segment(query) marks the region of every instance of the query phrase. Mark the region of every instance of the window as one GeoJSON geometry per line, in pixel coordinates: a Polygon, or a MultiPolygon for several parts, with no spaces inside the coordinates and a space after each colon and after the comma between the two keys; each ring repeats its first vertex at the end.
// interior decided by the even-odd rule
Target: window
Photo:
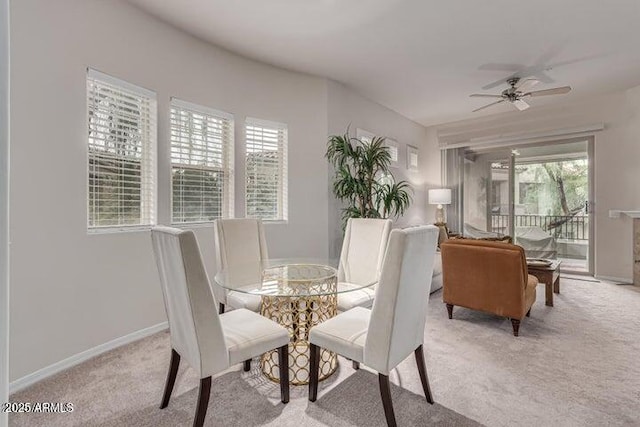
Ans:
{"type": "Polygon", "coordinates": [[[391,167],[398,167],[399,163],[399,155],[398,142],[395,140],[390,138],[386,138],[385,141],[385,145],[388,149],[390,156],[391,159],[390,164],[391,167]]]}
{"type": "Polygon", "coordinates": [[[286,221],[288,217],[287,194],[287,125],[248,118],[245,125],[246,155],[246,218],[259,218],[265,220],[286,221]]]}
{"type": "Polygon", "coordinates": [[[356,138],[362,141],[362,142],[370,144],[375,136],[376,135],[368,131],[358,128],[356,130],[356,138]]]}
{"type": "Polygon", "coordinates": [[[501,207],[502,186],[504,183],[504,181],[492,181],[491,184],[491,188],[492,208],[501,207]]]}
{"type": "MultiPolygon", "coordinates": [[[[399,163],[399,154],[398,143],[396,140],[386,137],[385,138],[384,146],[388,149],[390,156],[390,167],[398,167],[399,163]]],[[[371,144],[376,135],[368,131],[358,128],[356,130],[356,138],[366,144],[371,144]]]]}
{"type": "Polygon", "coordinates": [[[172,223],[188,223],[212,221],[218,218],[228,218],[233,216],[233,166],[234,124],[232,115],[172,98],[171,107],[171,141],[172,223]]]}
{"type": "Polygon", "coordinates": [[[155,93],[93,70],[89,68],[87,77],[88,133],[88,229],[93,230],[111,227],[123,227],[152,225],[155,221],[156,129],[156,98],[155,93]]]}

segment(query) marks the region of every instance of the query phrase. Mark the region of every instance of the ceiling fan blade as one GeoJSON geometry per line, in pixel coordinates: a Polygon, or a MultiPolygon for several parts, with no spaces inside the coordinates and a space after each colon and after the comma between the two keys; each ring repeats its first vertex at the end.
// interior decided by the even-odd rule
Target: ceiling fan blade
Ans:
{"type": "Polygon", "coordinates": [[[518,99],[511,102],[518,110],[523,111],[529,108],[531,106],[524,101],[520,99],[518,99]]]}
{"type": "Polygon", "coordinates": [[[479,66],[478,70],[499,71],[507,71],[516,72],[526,68],[526,65],[520,64],[495,63],[486,63],[488,64],[483,64],[479,66]]]}
{"type": "Polygon", "coordinates": [[[571,91],[571,87],[569,86],[563,86],[565,87],[561,87],[549,89],[530,92],[525,95],[536,97],[534,96],[543,96],[552,95],[565,94],[571,91]]]}
{"type": "Polygon", "coordinates": [[[524,92],[522,93],[527,92],[532,88],[539,83],[540,83],[540,81],[536,79],[523,79],[525,80],[520,80],[516,86],[515,87],[517,91],[524,92]]]}
{"type": "Polygon", "coordinates": [[[503,102],[506,101],[503,99],[501,99],[497,101],[486,105],[476,109],[471,112],[476,112],[492,106],[503,102]]]}
{"type": "Polygon", "coordinates": [[[471,94],[470,97],[476,97],[493,98],[502,98],[502,95],[481,94],[480,94],[471,94]]]}
{"type": "Polygon", "coordinates": [[[516,73],[513,74],[505,78],[502,78],[482,87],[482,90],[489,90],[495,88],[499,86],[504,85],[505,81],[510,79],[513,78],[517,77],[516,73]]]}

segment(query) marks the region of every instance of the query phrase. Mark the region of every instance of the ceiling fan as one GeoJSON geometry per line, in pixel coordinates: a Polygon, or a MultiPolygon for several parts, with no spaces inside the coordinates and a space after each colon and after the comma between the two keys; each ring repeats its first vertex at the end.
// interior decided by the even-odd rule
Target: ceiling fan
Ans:
{"type": "Polygon", "coordinates": [[[473,94],[469,97],[497,98],[498,100],[474,110],[476,112],[500,103],[509,102],[520,111],[527,110],[530,106],[522,98],[531,97],[565,94],[571,91],[571,86],[566,86],[549,89],[534,91],[529,90],[541,81],[534,79],[521,79],[517,77],[506,80],[510,87],[504,90],[500,95],[482,94],[473,94]]]}

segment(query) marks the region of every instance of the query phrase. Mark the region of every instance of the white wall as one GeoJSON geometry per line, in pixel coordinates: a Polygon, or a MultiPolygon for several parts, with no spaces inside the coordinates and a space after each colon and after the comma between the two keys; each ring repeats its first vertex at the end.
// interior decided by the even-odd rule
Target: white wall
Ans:
{"type": "Polygon", "coordinates": [[[538,132],[572,128],[604,122],[605,130],[595,133],[595,259],[595,272],[597,276],[620,279],[631,282],[633,262],[632,251],[632,221],[628,218],[612,219],[607,216],[609,209],[640,210],[640,191],[637,186],[640,178],[640,86],[626,91],[554,107],[532,108],[523,113],[515,112],[432,127],[430,135],[433,143],[438,142],[438,134],[445,135],[449,143],[473,138],[506,135],[517,132],[538,132]]]}
{"type": "MultiPolygon", "coordinates": [[[[11,107],[12,170],[11,175],[11,233],[13,238],[11,260],[11,381],[80,352],[166,320],[148,232],[86,235],[86,114],[85,73],[88,66],[158,92],[159,121],[159,223],[169,222],[168,101],[173,96],[236,114],[236,152],[242,161],[242,125],[245,115],[287,123],[289,127],[289,224],[267,226],[267,235],[271,256],[327,256],[327,165],[323,156],[327,133],[327,93],[325,80],[271,67],[235,55],[192,38],[120,1],[84,0],[21,0],[12,2],[11,19],[11,107]]],[[[209,226],[197,231],[211,274],[213,270],[213,232],[209,226]]],[[[243,170],[237,162],[236,191],[236,212],[243,212],[243,170]]]]}
{"type": "MultiPolygon", "coordinates": [[[[8,362],[9,310],[8,253],[8,216],[9,212],[8,205],[9,198],[8,194],[9,144],[9,53],[9,0],[0,0],[0,403],[8,401],[8,362]]],[[[6,426],[8,422],[7,413],[0,413],[0,426],[6,426]]]]}
{"type": "MultiPolygon", "coordinates": [[[[637,188],[640,152],[640,88],[569,106],[530,110],[525,114],[508,114],[427,129],[355,93],[340,84],[251,61],[202,42],[148,16],[123,1],[81,0],[19,0],[11,3],[11,132],[12,148],[11,197],[11,361],[10,380],[14,380],[80,352],[166,320],[147,232],[86,235],[86,118],[85,69],[89,66],[157,92],[159,104],[159,223],[169,223],[168,101],[171,95],[236,114],[236,212],[243,212],[242,123],[246,115],[289,124],[289,224],[267,226],[267,236],[272,257],[337,255],[342,237],[339,207],[328,191],[329,167],[324,158],[327,134],[342,134],[349,124],[354,135],[357,127],[398,140],[400,166],[395,172],[397,178],[410,180],[415,190],[413,206],[396,225],[433,222],[434,209],[426,204],[426,189],[440,187],[440,154],[438,148],[438,132],[457,132],[465,137],[569,127],[605,121],[607,129],[596,135],[596,273],[605,276],[631,278],[631,221],[607,218],[608,209],[640,209],[640,193],[637,188]],[[420,172],[406,172],[406,143],[420,148],[420,172]]],[[[213,273],[213,232],[209,226],[197,229],[209,271],[213,273]]]]}
{"type": "MultiPolygon", "coordinates": [[[[441,185],[440,166],[440,155],[436,139],[429,138],[427,129],[397,113],[357,94],[340,83],[329,81],[327,85],[328,101],[328,123],[329,135],[343,135],[349,125],[352,136],[356,136],[356,129],[360,128],[380,136],[388,137],[397,140],[399,144],[399,167],[392,169],[396,179],[409,181],[414,189],[413,202],[409,210],[395,224],[401,226],[434,223],[435,208],[427,205],[427,188],[436,188],[441,185]],[[406,165],[406,144],[419,147],[419,172],[408,172],[406,165]]],[[[329,222],[329,249],[331,258],[339,256],[342,238],[341,204],[330,194],[328,210],[329,222]]],[[[333,175],[333,166],[328,166],[330,183],[333,175]]]]}

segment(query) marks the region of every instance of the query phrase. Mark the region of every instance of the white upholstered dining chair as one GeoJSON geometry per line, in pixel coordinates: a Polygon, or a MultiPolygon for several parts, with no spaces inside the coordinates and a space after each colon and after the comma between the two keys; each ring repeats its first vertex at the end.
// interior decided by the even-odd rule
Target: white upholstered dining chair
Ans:
{"type": "MultiPolygon", "coordinates": [[[[263,270],[268,266],[268,251],[262,221],[258,219],[219,219],[214,222],[216,257],[218,271],[225,271],[226,277],[226,282],[237,286],[247,285],[260,282],[263,270]]],[[[244,308],[256,312],[260,310],[261,300],[260,296],[239,292],[230,291],[216,285],[214,292],[219,304],[219,312],[224,313],[226,304],[232,308],[244,308]]]]}
{"type": "Polygon", "coordinates": [[[270,320],[246,309],[238,309],[225,314],[218,314],[215,302],[196,238],[192,231],[166,227],[154,227],[151,234],[155,257],[159,273],[169,325],[172,351],[168,375],[160,408],[164,408],[168,405],[181,359],[185,359],[200,377],[199,395],[193,426],[202,426],[205,419],[211,387],[211,377],[233,365],[274,349],[278,349],[281,398],[283,403],[289,402],[289,383],[288,352],[289,334],[285,328],[270,320]]]}
{"type": "Polygon", "coordinates": [[[424,360],[423,348],[426,313],[438,234],[438,229],[433,226],[422,226],[403,230],[392,230],[390,237],[372,309],[357,307],[342,313],[312,328],[309,335],[310,349],[310,368],[309,401],[315,401],[317,397],[320,348],[338,353],[356,362],[360,362],[378,372],[380,391],[388,426],[396,426],[391,398],[389,372],[413,352],[415,356],[425,396],[429,403],[433,403],[424,360]]]}
{"type": "Polygon", "coordinates": [[[375,283],[378,282],[392,222],[387,219],[351,218],[347,223],[338,268],[338,287],[343,290],[350,287],[374,284],[368,287],[338,294],[338,311],[345,311],[358,306],[371,308],[375,294],[375,283]]]}

